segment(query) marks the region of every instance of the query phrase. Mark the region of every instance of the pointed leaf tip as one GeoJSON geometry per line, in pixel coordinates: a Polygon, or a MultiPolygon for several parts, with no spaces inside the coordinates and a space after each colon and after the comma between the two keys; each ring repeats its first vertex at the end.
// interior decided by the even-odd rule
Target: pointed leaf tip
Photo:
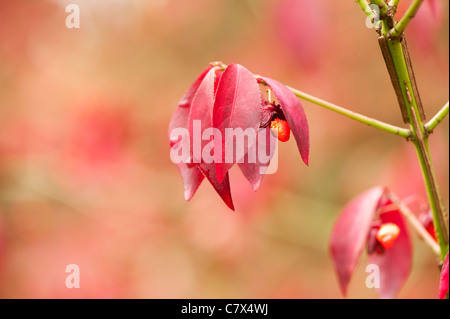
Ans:
{"type": "Polygon", "coordinates": [[[200,170],[203,174],[209,181],[213,187],[225,203],[231,210],[235,210],[232,198],[229,179],[229,174],[227,173],[224,178],[222,182],[217,182],[215,167],[214,163],[206,165],[198,166],[200,170]]]}
{"type": "Polygon", "coordinates": [[[330,249],[335,269],[337,273],[341,290],[345,297],[347,289],[351,276],[366,243],[368,233],[370,229],[371,223],[378,206],[380,200],[385,191],[384,187],[374,187],[358,196],[345,206],[334,226],[330,238],[330,249]]]}
{"type": "MultiPolygon", "coordinates": [[[[409,233],[406,224],[402,215],[398,209],[394,209],[380,214],[381,223],[384,225],[392,223],[396,225],[399,229],[399,234],[395,242],[391,248],[385,249],[382,254],[374,253],[368,256],[368,263],[376,265],[379,267],[379,288],[376,288],[377,293],[381,299],[391,299],[396,297],[399,291],[406,281],[410,273],[412,265],[412,248],[409,233]]],[[[383,206],[380,208],[392,205],[392,201],[384,201],[383,206]]]]}
{"type": "Polygon", "coordinates": [[[309,135],[309,127],[306,115],[302,106],[299,100],[289,88],[283,84],[270,78],[264,77],[262,79],[269,87],[272,90],[280,104],[287,121],[294,136],[302,159],[306,165],[309,165],[309,150],[310,146],[309,135]]]}
{"type": "Polygon", "coordinates": [[[250,148],[248,153],[244,156],[244,162],[238,164],[242,172],[251,185],[254,191],[258,189],[264,176],[267,172],[270,162],[275,154],[277,142],[277,138],[271,132],[270,126],[259,130],[257,137],[256,143],[250,148]],[[250,159],[250,155],[255,156],[254,160],[250,159]]]}
{"type": "MultiPolygon", "coordinates": [[[[189,201],[194,195],[196,191],[202,182],[204,178],[203,174],[194,166],[186,163],[181,162],[176,164],[181,174],[184,186],[184,196],[186,201],[189,201]]],[[[181,107],[177,106],[169,125],[169,138],[170,146],[174,147],[178,142],[171,140],[171,134],[174,129],[181,128],[187,129],[188,125],[189,112],[190,112],[189,108],[185,107],[181,107]]]]}
{"type": "Polygon", "coordinates": [[[221,182],[230,168],[242,158],[255,141],[247,138],[248,142],[243,141],[239,142],[236,138],[236,153],[234,150],[234,142],[227,137],[226,130],[231,130],[237,134],[236,128],[245,131],[250,128],[256,133],[259,127],[261,119],[261,94],[257,83],[252,73],[242,66],[238,64],[230,64],[223,73],[219,82],[215,99],[213,113],[213,127],[218,129],[223,137],[221,141],[214,145],[215,149],[222,149],[222,158],[216,161],[216,166],[217,180],[221,182]],[[232,155],[232,159],[226,157],[226,154],[232,155]]]}

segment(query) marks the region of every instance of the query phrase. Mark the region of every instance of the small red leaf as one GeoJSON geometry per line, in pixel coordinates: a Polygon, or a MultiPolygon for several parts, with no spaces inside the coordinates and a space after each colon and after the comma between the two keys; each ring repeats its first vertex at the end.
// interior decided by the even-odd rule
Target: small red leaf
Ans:
{"type": "MultiPolygon", "coordinates": [[[[189,201],[194,195],[204,178],[203,174],[199,171],[197,167],[186,163],[178,163],[177,165],[180,172],[182,176],[185,192],[185,200],[189,201]]],[[[170,140],[170,135],[173,129],[178,128],[183,128],[187,129],[189,116],[189,108],[183,107],[177,107],[170,123],[169,128],[169,134],[170,146],[172,147],[179,141],[174,141],[170,140]]]]}
{"type": "MultiPolygon", "coordinates": [[[[368,263],[377,265],[379,267],[380,285],[376,290],[380,298],[387,299],[395,298],[399,290],[404,284],[410,273],[412,262],[412,249],[409,234],[405,223],[401,213],[397,210],[393,210],[380,215],[380,219],[383,224],[390,223],[397,225],[400,231],[398,236],[394,244],[391,248],[387,249],[386,248],[382,254],[375,253],[368,256],[368,263]]],[[[392,203],[388,201],[385,205],[391,205],[392,203]]]]}
{"type": "Polygon", "coordinates": [[[183,107],[190,107],[190,106],[199,87],[203,79],[212,67],[213,66],[208,66],[198,77],[191,86],[186,92],[180,100],[178,104],[178,106],[183,107]]]}
{"type": "Polygon", "coordinates": [[[219,130],[223,137],[221,143],[215,144],[215,149],[222,148],[222,159],[216,160],[216,165],[217,179],[219,182],[223,180],[228,170],[237,162],[243,158],[236,158],[238,152],[233,149],[239,150],[243,152],[242,157],[255,141],[255,140],[248,139],[248,145],[243,140],[241,144],[237,139],[235,143],[227,137],[226,129],[235,129],[239,128],[243,130],[252,129],[255,136],[260,125],[261,117],[261,94],[256,81],[252,74],[243,66],[236,64],[230,64],[222,75],[217,90],[213,113],[213,126],[219,130]],[[226,153],[234,155],[232,159],[226,159],[226,153]],[[234,149],[233,144],[236,144],[234,149]]]}
{"type": "Polygon", "coordinates": [[[204,166],[198,166],[202,172],[209,181],[213,187],[230,209],[234,211],[234,207],[231,194],[229,179],[229,175],[227,172],[222,182],[217,182],[216,176],[215,165],[208,165],[209,170],[204,170],[204,166]]]}
{"type": "Polygon", "coordinates": [[[204,76],[203,80],[199,86],[191,105],[189,116],[188,130],[190,135],[191,147],[191,156],[195,164],[196,163],[202,163],[202,151],[204,147],[210,141],[204,141],[202,138],[203,131],[212,126],[212,119],[214,100],[215,69],[210,69],[208,73],[204,76]]]}
{"type": "Polygon", "coordinates": [[[309,128],[305,112],[298,98],[286,86],[275,80],[268,78],[262,78],[265,83],[269,86],[277,98],[281,106],[283,112],[296,141],[298,149],[305,164],[308,165],[309,159],[309,128]]]}
{"type": "Polygon", "coordinates": [[[244,175],[250,183],[255,191],[259,188],[261,182],[266,172],[271,160],[275,153],[277,140],[275,136],[270,132],[270,128],[266,127],[258,132],[257,138],[257,142],[252,146],[250,148],[247,154],[245,155],[243,163],[238,164],[240,168],[244,175]],[[254,161],[250,157],[251,153],[255,155],[254,161]]]}
{"type": "Polygon", "coordinates": [[[347,287],[362,250],[365,245],[374,215],[377,210],[380,199],[385,192],[385,188],[381,187],[375,187],[363,193],[350,202],[343,210],[335,224],[330,239],[330,247],[335,269],[337,272],[342,293],[346,296],[347,287]]]}
{"type": "Polygon", "coordinates": [[[445,299],[447,294],[449,290],[449,256],[447,252],[447,254],[442,267],[440,279],[439,296],[440,299],[445,299]]]}
{"type": "Polygon", "coordinates": [[[214,161],[211,163],[206,163],[203,161],[202,154],[203,148],[210,142],[202,139],[202,135],[205,129],[212,127],[212,119],[214,100],[214,90],[216,73],[216,69],[214,68],[208,71],[198,88],[190,108],[188,129],[191,140],[191,157],[194,161],[194,163],[208,180],[216,191],[227,205],[233,210],[234,209],[232,201],[228,176],[228,174],[221,183],[217,181],[214,161]],[[194,121],[198,121],[199,126],[197,130],[193,128],[195,127],[194,121]]]}

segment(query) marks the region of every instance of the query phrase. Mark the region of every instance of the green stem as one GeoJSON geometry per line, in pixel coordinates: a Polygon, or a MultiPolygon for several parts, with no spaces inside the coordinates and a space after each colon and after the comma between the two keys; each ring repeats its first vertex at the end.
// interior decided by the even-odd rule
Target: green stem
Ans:
{"type": "Polygon", "coordinates": [[[441,121],[448,115],[449,111],[449,102],[447,102],[437,114],[426,124],[425,125],[426,132],[427,134],[431,134],[441,121]]]}
{"type": "Polygon", "coordinates": [[[377,5],[378,6],[380,11],[380,15],[382,16],[386,15],[388,10],[386,2],[383,0],[370,0],[371,4],[377,5]]]}
{"type": "Polygon", "coordinates": [[[383,122],[349,110],[329,102],[323,100],[293,88],[288,87],[296,96],[300,98],[332,111],[352,119],[370,126],[401,137],[408,138],[411,136],[411,131],[407,129],[402,128],[389,124],[383,122]]]}
{"type": "Polygon", "coordinates": [[[401,0],[392,0],[389,2],[389,6],[392,7],[398,7],[398,5],[400,1],[401,0]]]}
{"type": "Polygon", "coordinates": [[[361,8],[368,17],[371,18],[374,13],[371,8],[370,9],[369,2],[366,0],[356,0],[356,2],[361,8]]]}
{"type": "Polygon", "coordinates": [[[400,37],[401,35],[404,31],[409,23],[415,15],[424,0],[415,0],[410,6],[400,20],[394,27],[390,32],[389,37],[396,38],[396,37],[400,37]]]}
{"type": "MultiPolygon", "coordinates": [[[[387,40],[387,46],[393,62],[399,86],[400,93],[403,98],[410,124],[413,137],[413,141],[419,160],[430,204],[430,207],[433,214],[433,220],[437,235],[441,251],[441,257],[444,259],[448,251],[448,218],[442,203],[437,182],[435,176],[425,128],[421,120],[418,104],[419,98],[416,94],[414,89],[415,85],[413,76],[408,70],[406,56],[410,56],[408,52],[404,52],[404,48],[400,42],[395,40],[387,40]]],[[[382,28],[383,35],[387,38],[387,28],[382,28]]]]}

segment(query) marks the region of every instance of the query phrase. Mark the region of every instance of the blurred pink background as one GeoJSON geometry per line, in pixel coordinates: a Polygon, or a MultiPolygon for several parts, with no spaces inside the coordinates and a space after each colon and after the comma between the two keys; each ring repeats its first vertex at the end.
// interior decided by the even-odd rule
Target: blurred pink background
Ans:
{"type": "MultiPolygon", "coordinates": [[[[176,166],[169,160],[168,123],[180,97],[209,62],[240,63],[254,73],[269,76],[298,89],[375,118],[403,127],[401,116],[377,42],[377,34],[365,26],[365,16],[354,1],[258,0],[74,0],[0,1],[0,298],[342,298],[327,247],[331,228],[342,207],[353,197],[374,185],[389,185],[398,195],[420,201],[426,198],[413,146],[399,138],[358,123],[303,101],[310,126],[311,145],[310,166],[304,166],[293,141],[280,146],[278,173],[266,176],[256,194],[235,166],[231,171],[231,186],[237,212],[231,212],[206,182],[190,202],[184,202],[182,181],[176,166]],[[80,6],[80,29],[67,29],[65,8],[70,2],[80,6]],[[80,266],[80,289],[68,289],[65,284],[67,264],[80,266]]],[[[449,93],[448,1],[427,1],[406,32],[421,96],[429,120],[447,102],[449,93]]],[[[400,293],[399,298],[437,298],[439,281],[435,258],[424,243],[414,236],[414,264],[410,278],[400,293]]],[[[447,118],[430,138],[437,176],[447,209],[449,188],[449,127],[447,118]]],[[[374,291],[365,287],[365,256],[351,279],[348,298],[377,298],[374,291]]]]}

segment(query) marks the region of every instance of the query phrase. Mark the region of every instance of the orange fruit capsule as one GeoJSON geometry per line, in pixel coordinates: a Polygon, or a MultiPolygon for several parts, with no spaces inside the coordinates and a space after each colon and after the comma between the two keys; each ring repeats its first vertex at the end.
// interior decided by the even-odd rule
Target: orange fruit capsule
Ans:
{"type": "Polygon", "coordinates": [[[386,223],[381,225],[376,235],[376,238],[386,250],[392,248],[396,241],[400,233],[400,229],[399,228],[396,224],[392,223],[386,223]]]}
{"type": "Polygon", "coordinates": [[[287,122],[281,119],[277,118],[276,119],[272,121],[270,126],[272,131],[274,134],[281,142],[285,142],[289,140],[290,136],[290,128],[287,122]]]}

